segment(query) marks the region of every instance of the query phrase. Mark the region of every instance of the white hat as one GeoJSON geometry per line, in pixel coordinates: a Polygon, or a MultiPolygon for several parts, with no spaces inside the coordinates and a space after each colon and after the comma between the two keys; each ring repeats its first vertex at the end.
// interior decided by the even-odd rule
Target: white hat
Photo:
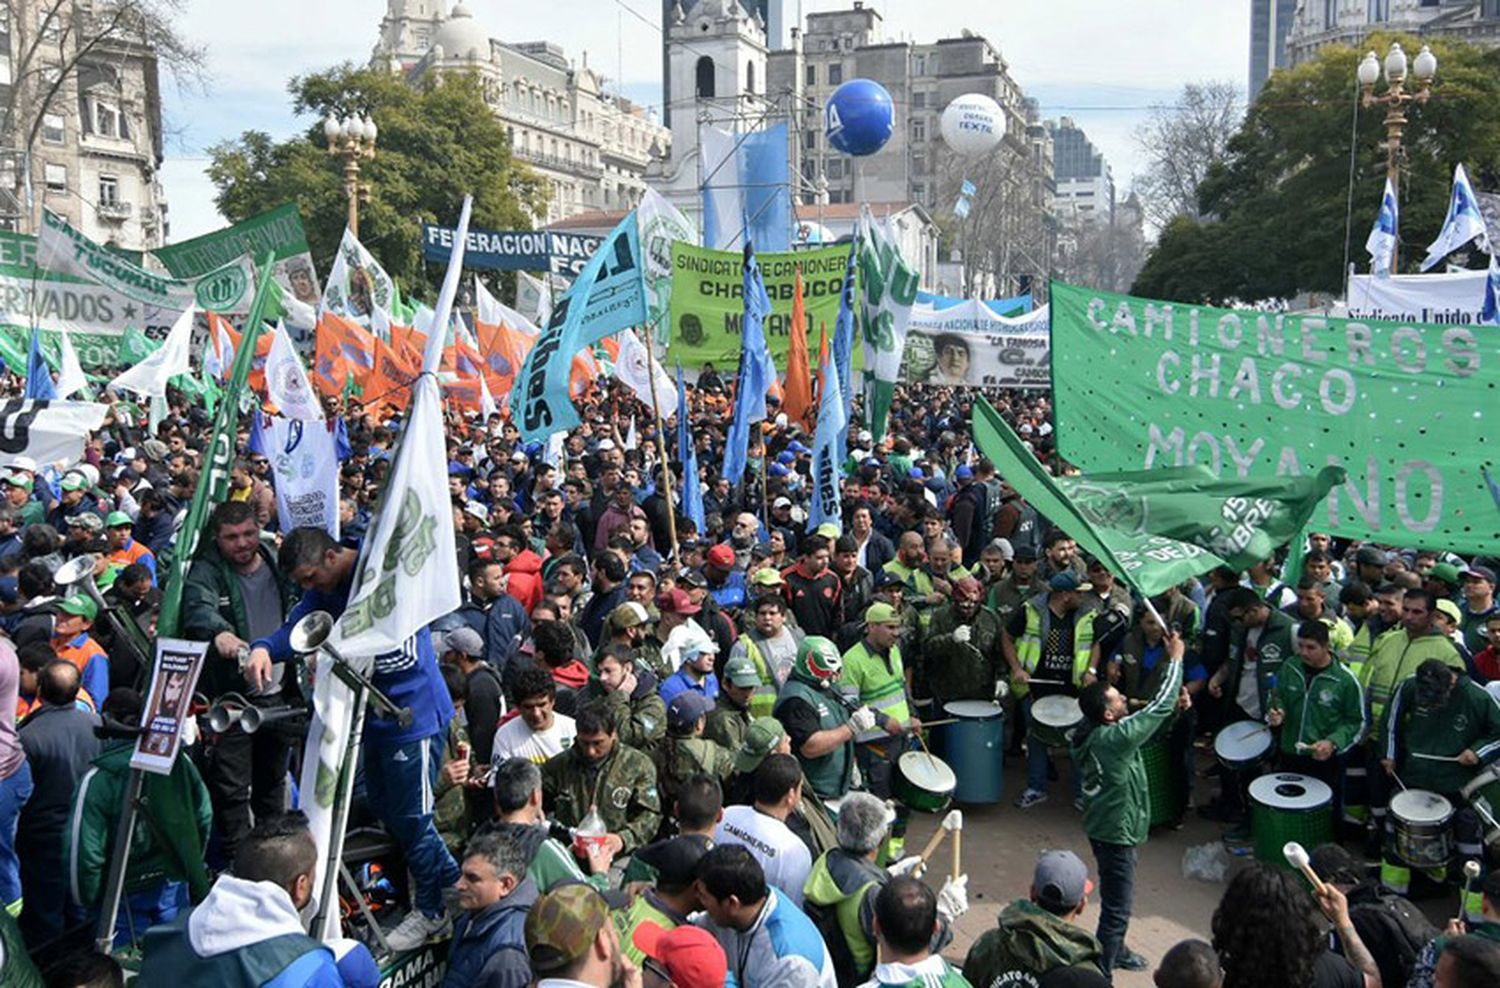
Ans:
{"type": "Polygon", "coordinates": [[[786,507],[792,507],[792,501],[788,498],[783,496],[775,499],[772,506],[775,508],[786,507]]]}
{"type": "Polygon", "coordinates": [[[597,448],[600,452],[612,450],[616,448],[615,444],[610,438],[604,438],[598,443],[597,448]]]}
{"type": "Polygon", "coordinates": [[[786,428],[789,421],[787,414],[783,412],[778,414],[775,419],[775,426],[778,428],[786,428]]]}
{"type": "Polygon", "coordinates": [[[863,444],[867,444],[873,441],[873,437],[871,432],[867,430],[861,430],[857,436],[857,441],[863,444]]]}
{"type": "Polygon", "coordinates": [[[489,520],[489,509],[483,504],[476,501],[469,501],[464,506],[464,513],[474,517],[487,524],[489,520]]]}
{"type": "Polygon", "coordinates": [[[34,474],[37,470],[37,465],[35,460],[31,457],[22,455],[14,457],[10,465],[10,469],[26,471],[34,474]]]}

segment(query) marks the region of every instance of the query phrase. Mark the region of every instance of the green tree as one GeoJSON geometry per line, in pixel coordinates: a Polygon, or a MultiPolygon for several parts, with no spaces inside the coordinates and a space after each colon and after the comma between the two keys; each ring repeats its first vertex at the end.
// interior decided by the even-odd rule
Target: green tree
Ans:
{"type": "Polygon", "coordinates": [[[217,190],[215,200],[221,213],[235,223],[290,200],[299,204],[315,262],[326,273],[345,229],[347,209],[340,163],[329,156],[321,122],[326,113],[367,113],[380,128],[375,157],[361,163],[361,181],[370,184],[370,199],[359,206],[360,239],[407,292],[432,291],[442,272],[435,267],[430,276],[421,257],[421,223],[456,224],[464,194],[474,195],[471,226],[494,229],[530,229],[533,216],[543,214],[548,193],[546,182],[512,157],[506,133],[486,101],[478,78],[468,73],[425,77],[414,85],[399,75],[344,65],[325,72],[292,78],[289,87],[294,113],[316,117],[303,134],[279,143],[263,132],[250,131],[210,149],[208,173],[217,190]]]}
{"type": "Polygon", "coordinates": [[[1290,297],[1304,291],[1342,293],[1345,255],[1364,271],[1369,259],[1362,247],[1377,212],[1386,173],[1384,107],[1359,108],[1354,124],[1353,209],[1346,236],[1346,209],[1350,188],[1351,115],[1357,95],[1355,68],[1366,47],[1383,54],[1396,39],[1413,57],[1425,41],[1439,58],[1438,74],[1428,102],[1408,109],[1401,183],[1401,270],[1415,270],[1444,218],[1454,165],[1463,162],[1478,188],[1494,187],[1500,176],[1500,52],[1449,40],[1374,34],[1359,50],[1341,45],[1325,49],[1307,63],[1273,74],[1228,145],[1226,160],[1212,167],[1197,188],[1201,220],[1184,218],[1167,225],[1132,288],[1133,294],[1210,304],[1290,297]]]}

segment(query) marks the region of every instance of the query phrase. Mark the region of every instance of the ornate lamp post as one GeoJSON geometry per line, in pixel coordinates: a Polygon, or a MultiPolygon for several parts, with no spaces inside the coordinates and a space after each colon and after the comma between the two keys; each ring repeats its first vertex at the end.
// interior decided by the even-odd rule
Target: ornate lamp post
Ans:
{"type": "Polygon", "coordinates": [[[342,160],[345,192],[348,202],[348,226],[353,235],[358,236],[358,211],[359,201],[369,201],[370,185],[359,181],[360,161],[374,158],[378,130],[375,123],[368,117],[351,115],[340,121],[331,111],[324,120],[323,128],[330,155],[342,160]]]}
{"type": "MultiPolygon", "coordinates": [[[[1387,107],[1385,122],[1387,133],[1385,145],[1388,177],[1393,189],[1399,189],[1403,134],[1407,119],[1407,106],[1411,103],[1425,103],[1430,95],[1430,85],[1437,70],[1437,59],[1425,44],[1411,65],[1411,73],[1417,87],[1415,92],[1408,92],[1405,87],[1408,68],[1407,56],[1398,43],[1392,43],[1383,63],[1386,91],[1381,95],[1375,95],[1375,87],[1382,73],[1382,63],[1374,51],[1368,52],[1357,68],[1357,77],[1363,93],[1362,106],[1383,105],[1387,107]]],[[[1392,251],[1391,270],[1395,274],[1397,255],[1392,251]]]]}

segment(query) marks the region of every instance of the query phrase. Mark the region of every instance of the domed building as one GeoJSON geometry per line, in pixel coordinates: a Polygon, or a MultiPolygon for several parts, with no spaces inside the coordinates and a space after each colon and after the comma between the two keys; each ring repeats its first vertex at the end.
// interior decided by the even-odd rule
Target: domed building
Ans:
{"type": "Polygon", "coordinates": [[[533,218],[540,226],[585,212],[633,209],[645,188],[644,175],[653,155],[662,156],[670,146],[671,133],[643,108],[618,95],[602,92],[600,75],[588,67],[586,52],[581,65],[575,65],[559,45],[545,41],[516,43],[497,40],[463,0],[448,8],[446,0],[390,0],[371,59],[372,65],[416,81],[429,72],[474,71],[482,81],[486,101],[508,132],[513,154],[552,184],[547,214],[533,218]]]}

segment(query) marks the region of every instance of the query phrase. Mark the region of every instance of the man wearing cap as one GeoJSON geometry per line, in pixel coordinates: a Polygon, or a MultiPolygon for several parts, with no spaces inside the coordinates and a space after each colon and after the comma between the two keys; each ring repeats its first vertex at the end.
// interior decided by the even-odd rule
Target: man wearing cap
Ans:
{"type": "MultiPolygon", "coordinates": [[[[604,631],[607,637],[596,653],[594,663],[597,667],[598,656],[608,646],[626,650],[632,655],[638,670],[648,671],[652,677],[653,690],[662,677],[672,671],[670,665],[663,660],[660,643],[652,634],[651,615],[645,604],[627,600],[617,606],[606,621],[604,631]]],[[[669,631],[672,621],[669,617],[666,622],[669,631]]],[[[658,600],[668,596],[664,594],[658,600]]]]}
{"type": "Polygon", "coordinates": [[[45,505],[32,497],[33,481],[29,476],[13,469],[4,478],[7,503],[17,512],[17,527],[23,529],[34,524],[45,523],[47,510],[45,505]]]}
{"type": "MultiPolygon", "coordinates": [[[[912,714],[907,700],[912,678],[903,664],[901,652],[897,642],[901,626],[900,617],[889,604],[873,603],[865,611],[865,637],[843,654],[840,685],[856,691],[859,704],[869,707],[877,716],[876,727],[859,735],[855,756],[869,790],[884,799],[891,796],[895,762],[906,749],[905,733],[921,731],[920,721],[912,714]]],[[[887,855],[892,860],[900,856],[903,848],[907,814],[902,806],[891,832],[887,855]]]]}
{"type": "Polygon", "coordinates": [[[958,490],[953,496],[947,510],[948,520],[961,548],[964,560],[978,560],[982,549],[989,541],[992,524],[991,516],[986,510],[986,492],[983,485],[975,482],[972,468],[965,464],[957,467],[953,474],[958,490]]]}
{"type": "Polygon", "coordinates": [[[527,875],[525,850],[515,837],[501,832],[477,835],[465,849],[456,886],[459,913],[449,948],[442,988],[526,988],[533,978],[524,936],[525,917],[538,898],[538,888],[527,875]]]}
{"type": "MultiPolygon", "coordinates": [[[[760,672],[749,655],[741,654],[726,662],[714,709],[707,715],[704,736],[718,743],[732,753],[738,750],[755,716],[750,709],[755,690],[763,686],[760,672]]],[[[774,703],[774,685],[770,695],[774,703]]]]}
{"type": "Polygon", "coordinates": [[[710,933],[697,927],[684,925],[666,931],[654,924],[647,924],[635,935],[636,943],[645,955],[642,961],[644,988],[721,988],[726,982],[728,968],[724,951],[710,933]]]}
{"type": "Polygon", "coordinates": [[[60,497],[58,504],[47,513],[47,522],[60,531],[66,528],[69,520],[76,515],[85,512],[99,514],[98,503],[90,490],[87,478],[77,470],[72,470],[65,474],[59,483],[60,497]]]}
{"type": "Polygon", "coordinates": [[[491,777],[494,817],[480,827],[478,834],[494,833],[504,835],[515,841],[522,851],[526,876],[540,892],[548,892],[562,884],[586,883],[602,891],[609,887],[609,871],[614,855],[609,849],[595,844],[588,844],[586,857],[587,875],[580,867],[578,858],[571,847],[565,846],[552,836],[550,826],[543,812],[543,786],[541,768],[527,758],[508,758],[496,764],[491,777]]]}
{"type": "Polygon", "coordinates": [[[1486,634],[1486,623],[1493,616],[1500,613],[1495,596],[1496,572],[1488,566],[1472,565],[1462,570],[1462,618],[1461,627],[1465,642],[1472,653],[1477,654],[1490,643],[1486,634]]]}
{"type": "Polygon", "coordinates": [[[769,531],[779,531],[784,535],[786,548],[790,551],[797,546],[797,540],[799,536],[798,527],[791,513],[794,504],[788,496],[778,496],[771,503],[769,531]]]}
{"type": "Polygon", "coordinates": [[[150,572],[153,586],[157,580],[157,566],[155,556],[148,548],[134,540],[132,536],[133,520],[123,511],[113,511],[105,520],[105,527],[110,551],[106,557],[110,564],[119,568],[135,563],[143,564],[150,572]]]}
{"type": "Polygon", "coordinates": [[[817,797],[832,800],[840,799],[849,789],[855,761],[854,744],[857,736],[874,728],[878,716],[863,705],[851,712],[835,692],[842,672],[842,659],[833,643],[825,638],[810,635],[799,647],[791,673],[783,686],[773,709],[774,716],[785,726],[797,756],[817,797]]]}
{"type": "Polygon", "coordinates": [[[1046,583],[1038,576],[1038,557],[1035,549],[1029,546],[1016,548],[1011,563],[1011,571],[988,591],[987,606],[994,611],[1002,626],[1008,624],[1013,615],[1029,600],[1046,589],[1046,583]]]}
{"type": "Polygon", "coordinates": [[[673,805],[682,784],[695,775],[706,774],[716,778],[721,785],[727,781],[733,769],[733,753],[703,736],[704,721],[713,703],[695,690],[677,693],[667,706],[667,734],[658,754],[658,786],[662,804],[668,807],[673,805]]]}
{"type": "Polygon", "coordinates": [[[1100,969],[1101,948],[1097,939],[1077,924],[1087,906],[1093,887],[1083,861],[1070,850],[1049,850],[1040,855],[1034,873],[1028,899],[1016,899],[1000,912],[996,928],[986,931],[972,945],[962,967],[966,979],[975,986],[1035,984],[1050,972],[1064,968],[1100,969]]]}
{"type": "Polygon", "coordinates": [[[729,654],[729,662],[739,658],[749,659],[754,665],[761,680],[750,699],[750,713],[756,717],[769,715],[775,705],[778,690],[789,674],[803,638],[798,629],[788,627],[786,623],[786,605],[784,599],[773,595],[756,600],[753,627],[739,637],[729,654]]]}
{"type": "Polygon", "coordinates": [[[650,669],[643,668],[632,652],[617,644],[610,644],[597,655],[595,674],[581,693],[579,705],[598,704],[612,719],[621,742],[649,755],[660,745],[666,729],[665,704],[657,690],[658,683],[650,669]]]}
{"type": "Polygon", "coordinates": [[[1354,566],[1349,568],[1345,578],[1346,583],[1357,581],[1372,587],[1376,587],[1385,582],[1385,570],[1389,560],[1386,553],[1373,544],[1361,545],[1356,551],[1354,558],[1354,566]]]}
{"type": "Polygon", "coordinates": [[[711,637],[694,625],[680,625],[669,637],[664,653],[680,664],[678,669],[661,683],[659,692],[664,702],[669,704],[679,693],[696,692],[708,700],[708,709],[711,709],[720,691],[720,685],[713,671],[718,647],[711,637]]]}
{"type": "Polygon", "coordinates": [[[737,805],[727,806],[714,836],[715,844],[739,844],[747,847],[760,864],[768,881],[800,907],[803,900],[803,888],[813,863],[808,847],[792,830],[786,822],[803,800],[803,773],[796,759],[789,755],[771,754],[764,758],[754,775],[754,806],[737,805]]]}
{"type": "Polygon", "coordinates": [[[83,512],[73,516],[67,520],[61,552],[69,558],[74,558],[85,553],[103,555],[108,551],[108,543],[103,537],[104,528],[103,519],[93,512],[83,512]]]}
{"type": "Polygon", "coordinates": [[[801,556],[797,563],[782,572],[786,598],[798,625],[805,634],[831,638],[835,637],[843,620],[842,580],[829,569],[831,545],[825,536],[813,533],[803,540],[801,556]]]}
{"type": "Polygon", "coordinates": [[[525,941],[537,988],[618,988],[633,982],[636,969],[624,955],[605,900],[596,890],[579,884],[560,887],[539,897],[526,918],[524,926],[525,941]]]}
{"type": "Polygon", "coordinates": [[[736,568],[736,553],[729,544],[720,543],[710,547],[707,552],[703,570],[708,586],[709,593],[720,608],[741,608],[746,602],[746,583],[744,570],[736,568]]]}
{"type": "Polygon", "coordinates": [[[59,658],[72,664],[80,672],[83,688],[95,698],[108,696],[109,690],[109,657],[88,632],[97,618],[97,606],[91,598],[81,594],[65,597],[57,606],[58,611],[52,637],[52,645],[59,658]]]}
{"type": "Polygon", "coordinates": [[[700,909],[695,888],[696,866],[712,844],[711,839],[694,836],[677,836],[653,843],[641,849],[631,861],[647,865],[656,873],[654,884],[644,889],[625,906],[614,910],[611,917],[619,936],[622,949],[632,962],[639,964],[647,954],[646,944],[655,940],[653,930],[668,931],[689,925],[689,916],[700,909]],[[641,943],[635,939],[641,933],[641,943]]]}
{"type": "MultiPolygon", "coordinates": [[[[708,641],[716,653],[718,646],[698,620],[704,609],[686,589],[675,587],[657,594],[654,603],[660,616],[656,629],[656,635],[648,637],[636,654],[649,657],[651,668],[664,683],[683,662],[685,646],[708,641]]],[[[670,695],[664,694],[664,699],[670,699],[670,695]]]]}
{"type": "Polygon", "coordinates": [[[544,806],[549,816],[568,827],[577,827],[593,807],[602,818],[607,832],[607,845],[617,857],[629,854],[655,837],[662,818],[656,770],[648,756],[618,740],[615,724],[608,712],[596,704],[583,705],[575,719],[577,733],[573,747],[548,760],[543,767],[544,806]]]}

